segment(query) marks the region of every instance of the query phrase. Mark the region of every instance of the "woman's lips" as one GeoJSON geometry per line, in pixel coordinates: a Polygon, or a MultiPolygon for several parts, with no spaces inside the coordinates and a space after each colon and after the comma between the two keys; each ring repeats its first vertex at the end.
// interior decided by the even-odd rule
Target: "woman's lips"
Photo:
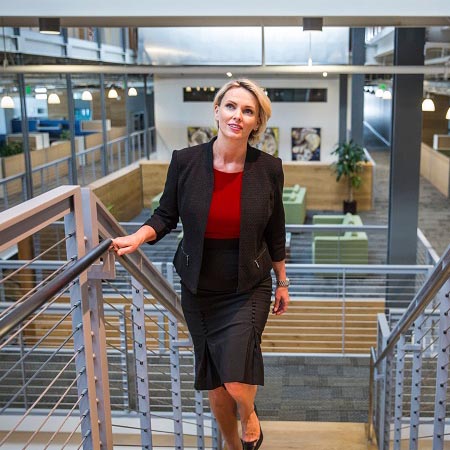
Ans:
{"type": "Polygon", "coordinates": [[[242,129],[242,127],[236,124],[229,124],[228,126],[234,131],[241,131],[242,129]]]}

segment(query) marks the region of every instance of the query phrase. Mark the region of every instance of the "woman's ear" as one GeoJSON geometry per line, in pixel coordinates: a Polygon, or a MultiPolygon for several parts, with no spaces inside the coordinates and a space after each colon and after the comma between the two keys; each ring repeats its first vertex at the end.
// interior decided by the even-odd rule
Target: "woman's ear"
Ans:
{"type": "Polygon", "coordinates": [[[215,105],[214,108],[214,117],[217,122],[218,122],[219,110],[219,105],[215,105]]]}

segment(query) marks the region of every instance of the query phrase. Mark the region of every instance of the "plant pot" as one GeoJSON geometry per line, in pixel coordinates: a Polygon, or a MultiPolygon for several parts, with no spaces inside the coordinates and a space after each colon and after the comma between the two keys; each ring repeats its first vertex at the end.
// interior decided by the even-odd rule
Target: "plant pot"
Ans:
{"type": "Polygon", "coordinates": [[[343,211],[345,215],[347,213],[356,214],[357,210],[357,203],[354,199],[354,201],[343,201],[343,211]]]}

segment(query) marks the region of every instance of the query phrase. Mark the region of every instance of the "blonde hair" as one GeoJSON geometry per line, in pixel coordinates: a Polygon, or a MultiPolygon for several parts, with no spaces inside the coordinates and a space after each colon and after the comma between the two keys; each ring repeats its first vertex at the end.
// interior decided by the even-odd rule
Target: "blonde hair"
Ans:
{"type": "Polygon", "coordinates": [[[225,95],[230,89],[242,87],[247,90],[256,98],[258,106],[258,127],[256,131],[252,131],[249,137],[249,143],[253,145],[258,143],[266,128],[267,122],[271,116],[272,110],[270,100],[262,88],[252,81],[248,79],[238,79],[226,83],[217,93],[214,99],[214,108],[220,105],[225,95]]]}

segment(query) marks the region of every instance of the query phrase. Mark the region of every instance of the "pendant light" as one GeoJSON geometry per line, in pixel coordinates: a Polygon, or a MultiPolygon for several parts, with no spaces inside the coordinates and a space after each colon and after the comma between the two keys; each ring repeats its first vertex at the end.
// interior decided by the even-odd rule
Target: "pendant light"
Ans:
{"type": "Polygon", "coordinates": [[[108,98],[111,99],[117,99],[118,97],[118,93],[114,86],[111,86],[111,87],[108,92],[108,98]]]}
{"type": "Polygon", "coordinates": [[[61,102],[59,96],[55,93],[51,93],[48,97],[48,104],[60,104],[61,102]]]}
{"type": "Polygon", "coordinates": [[[449,120],[450,120],[450,107],[449,107],[446,114],[446,119],[449,120]]]}
{"type": "Polygon", "coordinates": [[[81,96],[81,100],[88,101],[92,101],[93,99],[92,93],[88,90],[84,90],[86,91],[83,91],[81,96]]]}
{"type": "MultiPolygon", "coordinates": [[[[14,107],[14,102],[12,98],[8,93],[7,89],[6,91],[1,99],[0,104],[0,108],[7,109],[13,109],[14,107]]],[[[4,58],[3,61],[3,68],[6,69],[8,65],[8,61],[6,53],[6,43],[5,32],[5,28],[4,25],[2,28],[3,34],[4,58]]]]}
{"type": "Polygon", "coordinates": [[[0,103],[0,107],[4,109],[13,109],[14,107],[14,102],[11,96],[7,94],[5,94],[1,99],[0,103]]]}
{"type": "Polygon", "coordinates": [[[383,92],[382,99],[386,100],[390,100],[392,99],[392,95],[390,90],[386,90],[383,92]]]}
{"type": "Polygon", "coordinates": [[[128,91],[128,96],[137,96],[138,94],[136,88],[132,87],[130,87],[128,91]]]}
{"type": "Polygon", "coordinates": [[[425,99],[423,100],[422,105],[422,111],[430,112],[434,112],[435,110],[435,106],[433,101],[430,97],[429,93],[427,93],[427,95],[425,99]]]}

